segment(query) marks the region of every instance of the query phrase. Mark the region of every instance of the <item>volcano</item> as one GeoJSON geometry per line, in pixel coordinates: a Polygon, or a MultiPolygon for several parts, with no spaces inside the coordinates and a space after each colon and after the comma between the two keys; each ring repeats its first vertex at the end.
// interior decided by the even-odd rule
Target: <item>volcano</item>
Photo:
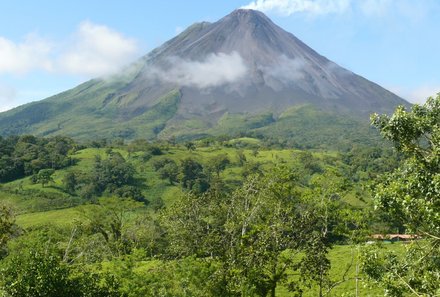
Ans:
{"type": "MultiPolygon", "coordinates": [[[[93,79],[70,90],[40,101],[24,105],[0,114],[0,135],[31,133],[39,135],[67,135],[84,139],[121,137],[125,139],[144,138],[151,139],[177,137],[185,139],[214,135],[252,132],[272,135],[271,129],[280,130],[280,121],[290,118],[294,129],[307,129],[311,121],[323,121],[326,126],[343,122],[342,118],[367,123],[370,112],[389,113],[398,105],[410,105],[406,101],[376,84],[342,67],[320,55],[297,38],[276,25],[260,11],[238,9],[214,23],[197,23],[111,77],[93,79]],[[303,117],[306,113],[310,117],[297,121],[293,117],[303,117]]],[[[293,137],[285,123],[282,130],[293,137]]]]}

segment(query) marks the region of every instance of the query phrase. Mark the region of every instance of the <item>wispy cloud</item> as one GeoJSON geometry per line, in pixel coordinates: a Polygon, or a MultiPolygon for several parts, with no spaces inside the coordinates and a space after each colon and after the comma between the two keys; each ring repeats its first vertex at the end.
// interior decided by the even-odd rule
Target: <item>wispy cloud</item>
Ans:
{"type": "Polygon", "coordinates": [[[204,60],[199,61],[187,60],[177,57],[175,57],[168,59],[167,64],[169,64],[165,69],[161,68],[152,69],[152,73],[149,75],[154,75],[158,78],[165,81],[175,83],[182,86],[190,86],[202,89],[219,86],[228,83],[235,82],[244,77],[247,72],[247,68],[241,57],[236,51],[230,54],[221,53],[208,55],[204,60]]]}
{"type": "Polygon", "coordinates": [[[23,41],[16,42],[0,36],[0,74],[16,74],[23,75],[36,70],[40,70],[59,73],[79,75],[88,77],[100,76],[110,74],[131,61],[139,54],[139,49],[137,43],[134,39],[128,38],[117,32],[105,26],[94,24],[86,20],[80,24],[76,32],[73,33],[71,38],[67,40],[50,41],[41,37],[36,34],[31,34],[25,37],[23,41]]]}
{"type": "Polygon", "coordinates": [[[134,59],[138,53],[138,48],[137,43],[134,39],[128,38],[117,32],[103,25],[98,25],[86,21],[81,23],[77,31],[74,36],[72,43],[68,45],[68,50],[60,55],[57,62],[60,71],[87,76],[100,76],[113,73],[121,67],[134,59]]]}
{"type": "Polygon", "coordinates": [[[434,84],[436,83],[425,83],[427,84],[420,85],[414,88],[394,86],[389,86],[388,89],[405,99],[412,103],[416,103],[421,104],[425,103],[427,98],[432,96],[433,97],[440,93],[440,83],[434,84]]]}
{"type": "Polygon", "coordinates": [[[0,82],[0,112],[5,111],[15,106],[15,101],[17,94],[16,90],[12,87],[8,85],[2,84],[0,82]]]}
{"type": "Polygon", "coordinates": [[[408,100],[413,103],[424,103],[428,97],[432,97],[436,96],[436,94],[440,92],[440,84],[438,85],[422,85],[415,89],[410,91],[408,94],[408,100]]]}
{"type": "Polygon", "coordinates": [[[278,59],[278,63],[272,66],[263,68],[264,72],[269,76],[271,76],[285,83],[290,82],[294,79],[295,80],[302,79],[304,76],[304,70],[306,67],[305,61],[300,59],[291,59],[285,56],[280,56],[278,59]]]}
{"type": "Polygon", "coordinates": [[[265,12],[270,12],[272,11],[281,15],[287,16],[291,15],[295,13],[306,13],[315,15],[319,15],[333,13],[343,13],[350,8],[350,0],[256,0],[241,8],[259,10],[265,12]]]}
{"type": "Polygon", "coordinates": [[[400,0],[398,1],[388,0],[303,0],[255,0],[246,5],[241,8],[259,10],[267,13],[272,12],[282,16],[289,16],[293,14],[300,13],[317,16],[319,15],[338,14],[342,14],[353,11],[356,11],[367,17],[383,17],[392,14],[396,14],[412,21],[417,21],[423,19],[430,7],[436,5],[432,1],[426,0],[420,0],[416,1],[410,0],[400,0]]]}
{"type": "Polygon", "coordinates": [[[53,66],[50,58],[50,54],[54,46],[49,42],[39,37],[35,34],[30,34],[25,37],[23,41],[17,43],[0,36],[0,73],[24,74],[37,69],[52,70],[53,66]]]}

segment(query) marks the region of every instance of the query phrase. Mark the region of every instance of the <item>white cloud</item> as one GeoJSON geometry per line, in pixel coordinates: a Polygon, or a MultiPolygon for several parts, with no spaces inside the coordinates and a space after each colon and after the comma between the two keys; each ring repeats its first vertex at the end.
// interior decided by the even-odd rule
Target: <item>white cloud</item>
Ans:
{"type": "Polygon", "coordinates": [[[259,10],[264,12],[268,12],[273,11],[281,15],[287,16],[291,15],[295,13],[306,13],[314,15],[319,15],[333,13],[343,13],[349,9],[351,0],[256,0],[241,8],[259,10]]]}
{"type": "Polygon", "coordinates": [[[80,75],[88,77],[101,76],[113,73],[123,66],[132,61],[139,53],[139,49],[137,43],[134,39],[128,38],[117,32],[103,25],[97,25],[86,21],[81,23],[78,29],[69,40],[60,40],[56,42],[50,42],[40,37],[36,34],[31,34],[25,37],[22,42],[15,42],[4,37],[0,36],[0,74],[19,74],[23,75],[36,70],[66,74],[80,75]]]}
{"type": "Polygon", "coordinates": [[[425,103],[427,98],[432,96],[432,97],[436,96],[436,94],[440,92],[440,85],[423,85],[409,92],[408,96],[408,100],[413,103],[418,103],[420,104],[425,103]]]}
{"type": "Polygon", "coordinates": [[[52,63],[49,56],[52,49],[51,43],[39,37],[35,34],[29,34],[22,43],[17,43],[0,36],[0,73],[24,74],[36,69],[51,70],[52,68],[52,63]]]}
{"type": "Polygon", "coordinates": [[[175,33],[178,34],[182,33],[184,30],[184,28],[180,26],[177,26],[175,29],[175,33]]]}
{"type": "Polygon", "coordinates": [[[187,60],[177,57],[168,60],[169,66],[167,69],[161,69],[157,68],[152,70],[152,74],[162,80],[178,84],[182,86],[188,86],[197,87],[201,89],[219,86],[228,83],[235,82],[244,77],[247,72],[247,68],[241,57],[236,51],[230,54],[221,53],[208,55],[203,61],[197,61],[187,60]]]}
{"type": "Polygon", "coordinates": [[[268,75],[286,83],[291,81],[300,79],[304,77],[305,61],[300,59],[291,59],[283,55],[279,57],[277,62],[275,65],[268,67],[264,67],[263,71],[268,75]]]}
{"type": "Polygon", "coordinates": [[[89,76],[99,76],[111,74],[134,59],[138,53],[138,47],[135,40],[128,38],[117,32],[103,25],[97,25],[86,21],[81,23],[72,43],[68,45],[69,49],[58,58],[58,66],[61,71],[74,74],[89,76]]]}
{"type": "Polygon", "coordinates": [[[353,11],[358,11],[363,15],[369,17],[385,17],[394,14],[401,16],[413,22],[419,21],[424,19],[430,8],[437,6],[435,2],[427,0],[401,0],[397,1],[389,0],[255,0],[246,5],[241,8],[259,10],[265,12],[273,12],[283,16],[289,16],[296,13],[303,13],[311,15],[341,14],[353,11]]]}
{"type": "Polygon", "coordinates": [[[16,100],[17,94],[16,90],[12,87],[8,85],[0,84],[0,112],[6,111],[6,110],[10,109],[16,105],[15,98],[16,100]]]}
{"type": "Polygon", "coordinates": [[[440,93],[440,83],[438,84],[431,83],[427,83],[414,88],[403,87],[393,86],[388,87],[389,90],[407,100],[412,103],[416,103],[421,104],[425,103],[427,98],[432,96],[433,97],[440,93]]]}

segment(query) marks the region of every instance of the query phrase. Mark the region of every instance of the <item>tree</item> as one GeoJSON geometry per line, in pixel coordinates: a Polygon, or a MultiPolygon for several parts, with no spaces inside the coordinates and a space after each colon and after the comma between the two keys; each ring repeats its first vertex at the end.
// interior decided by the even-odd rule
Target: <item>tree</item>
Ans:
{"type": "Polygon", "coordinates": [[[152,164],[152,165],[156,172],[157,171],[162,168],[169,163],[175,163],[175,161],[174,160],[167,157],[162,157],[164,158],[160,158],[153,161],[152,164]]]}
{"type": "Polygon", "coordinates": [[[187,158],[181,161],[181,170],[182,176],[181,180],[183,188],[201,193],[205,192],[209,187],[206,175],[203,171],[203,166],[198,162],[190,158],[187,158]]]}
{"type": "Polygon", "coordinates": [[[245,164],[247,160],[243,150],[242,149],[238,149],[236,152],[238,163],[241,167],[242,166],[245,164]]]}
{"type": "Polygon", "coordinates": [[[52,240],[45,231],[36,235],[28,236],[22,239],[18,249],[14,250],[9,256],[2,261],[0,271],[0,282],[2,286],[0,290],[6,294],[5,296],[17,297],[26,296],[45,296],[49,297],[68,296],[76,296],[83,297],[95,296],[99,297],[110,296],[120,296],[117,291],[117,284],[111,278],[107,279],[96,274],[81,270],[79,267],[75,267],[63,261],[62,252],[52,240]]]}
{"type": "Polygon", "coordinates": [[[146,200],[139,187],[129,185],[125,185],[115,190],[115,193],[118,197],[127,199],[128,198],[139,202],[143,202],[147,204],[148,204],[148,200],[146,200]]]}
{"type": "Polygon", "coordinates": [[[89,226],[93,233],[100,234],[105,243],[110,249],[113,255],[116,256],[122,255],[130,249],[130,242],[127,238],[127,229],[129,228],[131,219],[135,210],[144,207],[144,204],[130,199],[121,199],[113,197],[107,198],[100,198],[99,203],[88,208],[85,208],[84,214],[88,220],[89,226]]]}
{"type": "Polygon", "coordinates": [[[13,213],[11,208],[7,207],[6,205],[0,204],[0,260],[7,252],[7,243],[16,232],[17,227],[15,223],[15,217],[13,213]]]}
{"type": "Polygon", "coordinates": [[[188,151],[194,151],[196,148],[196,144],[195,146],[194,142],[189,141],[185,143],[185,147],[186,147],[188,151]]]}
{"type": "Polygon", "coordinates": [[[229,195],[211,190],[201,195],[188,193],[166,211],[162,218],[168,236],[169,246],[169,254],[174,257],[181,258],[192,256],[209,261],[218,268],[213,275],[217,282],[210,284],[224,291],[217,291],[219,296],[275,296],[277,287],[280,283],[284,283],[293,291],[299,292],[302,284],[321,281],[313,275],[304,273],[301,281],[287,280],[288,271],[300,269],[317,272],[321,275],[326,275],[329,268],[329,263],[326,256],[333,228],[324,229],[321,210],[316,211],[316,203],[310,203],[310,197],[302,195],[297,187],[295,175],[284,169],[275,171],[263,176],[259,175],[251,175],[241,187],[229,195]]]}
{"type": "Polygon", "coordinates": [[[211,158],[208,163],[209,163],[209,168],[216,173],[217,177],[219,177],[222,170],[223,171],[226,167],[226,166],[230,164],[230,161],[226,154],[221,154],[211,158]]]}
{"type": "Polygon", "coordinates": [[[54,182],[52,175],[56,172],[55,171],[54,169],[43,169],[39,171],[36,177],[36,181],[42,184],[43,187],[45,187],[45,185],[51,182],[54,182]]]}
{"type": "Polygon", "coordinates": [[[37,173],[41,170],[50,168],[57,169],[69,166],[73,164],[75,160],[68,155],[74,148],[74,144],[72,140],[68,138],[59,136],[52,138],[39,138],[27,135],[21,136],[11,136],[0,139],[0,182],[8,181],[37,173]]]}
{"type": "Polygon", "coordinates": [[[392,141],[397,150],[405,155],[405,160],[396,170],[379,178],[374,189],[376,206],[396,220],[400,221],[405,231],[426,238],[422,243],[414,242],[410,247],[405,257],[401,258],[386,253],[382,254],[375,249],[369,249],[364,254],[364,270],[369,277],[375,281],[384,285],[391,296],[401,296],[406,293],[418,296],[427,295],[432,296],[440,294],[440,267],[439,263],[440,255],[440,121],[440,94],[435,98],[429,98],[423,106],[415,104],[409,112],[402,106],[398,107],[392,116],[373,114],[372,119],[372,124],[379,129],[383,137],[392,141]]]}
{"type": "Polygon", "coordinates": [[[71,172],[67,172],[69,173],[66,173],[63,179],[63,184],[65,189],[68,193],[73,194],[75,193],[75,189],[77,184],[77,179],[75,173],[71,172]]]}
{"type": "Polygon", "coordinates": [[[124,159],[121,154],[117,152],[113,152],[108,159],[102,160],[98,156],[95,160],[94,169],[92,174],[92,180],[97,189],[99,193],[101,193],[108,188],[111,191],[124,185],[133,183],[135,170],[133,166],[124,159]]]}
{"type": "Polygon", "coordinates": [[[168,179],[170,185],[174,185],[174,182],[177,182],[178,180],[179,169],[176,163],[174,161],[169,163],[168,163],[158,170],[159,176],[162,179],[168,179]]]}

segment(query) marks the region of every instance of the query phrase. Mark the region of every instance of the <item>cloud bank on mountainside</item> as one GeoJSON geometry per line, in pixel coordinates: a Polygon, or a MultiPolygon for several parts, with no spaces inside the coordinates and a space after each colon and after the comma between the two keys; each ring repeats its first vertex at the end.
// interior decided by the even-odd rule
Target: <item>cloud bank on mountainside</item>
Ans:
{"type": "Polygon", "coordinates": [[[188,60],[178,57],[174,57],[168,58],[164,67],[153,67],[147,75],[152,75],[161,80],[183,86],[195,87],[203,89],[220,86],[229,83],[233,83],[238,81],[246,76],[248,69],[240,55],[236,51],[230,54],[222,53],[217,54],[213,53],[209,55],[201,61],[188,60]]]}

